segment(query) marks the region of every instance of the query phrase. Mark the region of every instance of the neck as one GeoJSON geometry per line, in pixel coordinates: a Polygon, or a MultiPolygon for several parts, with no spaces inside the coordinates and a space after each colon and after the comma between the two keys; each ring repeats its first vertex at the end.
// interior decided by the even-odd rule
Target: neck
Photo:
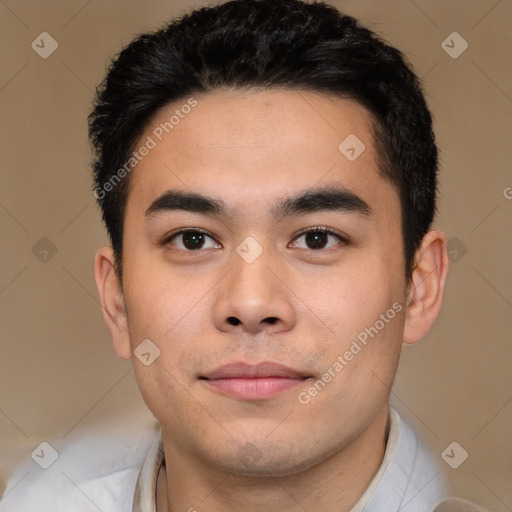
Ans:
{"type": "Polygon", "coordinates": [[[157,484],[157,512],[189,511],[227,512],[243,510],[249,512],[302,512],[309,509],[318,512],[349,512],[370,484],[382,463],[389,429],[388,408],[387,403],[365,431],[340,450],[334,453],[318,464],[300,473],[279,477],[252,477],[231,473],[207,466],[192,456],[182,454],[163,438],[166,466],[160,472],[157,484]]]}

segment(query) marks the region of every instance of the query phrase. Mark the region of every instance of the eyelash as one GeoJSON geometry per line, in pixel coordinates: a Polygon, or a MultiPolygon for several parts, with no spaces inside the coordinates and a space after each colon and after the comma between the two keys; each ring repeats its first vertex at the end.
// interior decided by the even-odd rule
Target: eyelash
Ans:
{"type": "MultiPolygon", "coordinates": [[[[341,243],[345,245],[349,243],[347,238],[333,231],[331,228],[322,226],[315,226],[317,227],[308,228],[303,230],[295,236],[294,241],[298,240],[301,237],[310,233],[321,233],[330,235],[336,237],[341,243]]],[[[172,239],[186,233],[198,233],[203,234],[209,237],[217,243],[218,243],[212,235],[205,230],[198,228],[187,228],[174,233],[164,238],[161,245],[168,245],[172,239]]],[[[193,250],[173,249],[179,252],[186,253],[196,253],[203,252],[200,250],[193,250]]],[[[326,249],[308,249],[313,252],[321,252],[332,248],[326,249]]]]}

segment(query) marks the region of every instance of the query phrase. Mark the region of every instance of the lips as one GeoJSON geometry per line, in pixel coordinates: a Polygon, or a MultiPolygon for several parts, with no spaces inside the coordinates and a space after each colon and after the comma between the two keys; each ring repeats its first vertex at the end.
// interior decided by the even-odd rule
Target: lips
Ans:
{"type": "Polygon", "coordinates": [[[296,378],[303,378],[308,376],[305,373],[277,363],[267,362],[262,362],[255,365],[250,365],[243,363],[233,363],[224,365],[203,376],[206,379],[240,378],[254,378],[273,377],[296,378]]]}
{"type": "Polygon", "coordinates": [[[255,365],[250,365],[243,363],[234,363],[223,365],[201,377],[201,381],[207,386],[223,394],[238,398],[250,400],[265,399],[301,384],[311,377],[304,372],[274,362],[262,362],[255,365]]]}

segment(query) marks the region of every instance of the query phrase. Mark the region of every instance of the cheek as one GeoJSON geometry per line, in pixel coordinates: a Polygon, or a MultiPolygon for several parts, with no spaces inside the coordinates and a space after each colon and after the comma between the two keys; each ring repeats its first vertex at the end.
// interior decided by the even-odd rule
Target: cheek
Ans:
{"type": "Polygon", "coordinates": [[[139,337],[141,336],[160,341],[171,340],[179,333],[188,337],[201,326],[205,313],[204,309],[207,301],[203,300],[209,289],[209,282],[205,279],[194,279],[178,274],[170,275],[169,266],[147,258],[146,262],[132,267],[130,278],[125,287],[125,298],[127,306],[127,313],[130,336],[139,337]],[[132,271],[137,268],[136,272],[132,271]]]}
{"type": "Polygon", "coordinates": [[[361,331],[375,323],[381,314],[385,314],[395,301],[402,301],[401,287],[396,285],[392,280],[382,261],[367,262],[357,261],[355,257],[353,262],[348,262],[338,269],[333,269],[329,272],[309,278],[296,279],[294,283],[294,291],[308,309],[315,314],[311,317],[315,323],[323,325],[328,333],[342,339],[350,339],[361,331]]]}
{"type": "Polygon", "coordinates": [[[141,395],[148,408],[160,423],[171,429],[175,438],[182,438],[184,425],[195,425],[195,428],[199,429],[197,420],[203,413],[200,402],[194,399],[193,390],[185,378],[181,375],[179,366],[172,359],[169,355],[162,352],[159,358],[154,361],[150,366],[144,366],[138,361],[133,362],[136,381],[141,395]]]}
{"type": "Polygon", "coordinates": [[[337,389],[341,396],[349,390],[355,403],[362,403],[371,396],[378,401],[387,393],[392,384],[400,353],[405,311],[403,304],[404,299],[399,280],[393,280],[383,259],[375,258],[371,263],[365,264],[361,260],[332,273],[330,277],[322,283],[317,281],[314,287],[303,287],[302,292],[306,297],[309,289],[309,298],[304,300],[316,314],[310,318],[319,325],[325,326],[325,337],[322,341],[323,359],[326,363],[326,370],[331,369],[331,373],[336,374],[333,390],[337,389]]]}
{"type": "Polygon", "coordinates": [[[158,406],[157,397],[163,394],[176,403],[185,401],[184,391],[191,383],[201,359],[201,340],[207,339],[209,312],[211,308],[207,293],[211,285],[200,280],[192,282],[188,279],[170,278],[163,267],[159,272],[158,266],[146,265],[140,267],[140,272],[132,274],[131,280],[125,291],[127,308],[128,330],[133,354],[142,340],[149,339],[158,348],[159,354],[154,363],[146,367],[133,357],[134,369],[141,393],[151,410],[158,406]]]}

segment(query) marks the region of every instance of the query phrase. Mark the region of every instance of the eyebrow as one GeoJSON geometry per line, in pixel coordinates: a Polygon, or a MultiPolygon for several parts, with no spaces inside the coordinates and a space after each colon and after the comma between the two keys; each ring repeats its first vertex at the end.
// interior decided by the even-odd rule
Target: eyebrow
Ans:
{"type": "Polygon", "coordinates": [[[278,200],[272,211],[272,215],[275,220],[279,221],[289,216],[296,215],[301,215],[323,211],[332,211],[354,213],[363,216],[369,216],[373,213],[370,205],[360,197],[350,190],[344,187],[338,186],[328,186],[326,187],[316,188],[288,197],[278,200]]]}
{"type": "MultiPolygon", "coordinates": [[[[270,211],[274,220],[278,222],[289,216],[306,214],[323,211],[334,211],[352,213],[362,216],[369,216],[373,213],[369,204],[349,189],[337,185],[310,189],[291,196],[278,199],[270,211]]],[[[194,193],[175,190],[169,190],[153,201],[146,211],[145,215],[150,216],[171,211],[179,210],[203,214],[207,214],[225,218],[229,216],[225,203],[221,200],[194,193]]]]}

